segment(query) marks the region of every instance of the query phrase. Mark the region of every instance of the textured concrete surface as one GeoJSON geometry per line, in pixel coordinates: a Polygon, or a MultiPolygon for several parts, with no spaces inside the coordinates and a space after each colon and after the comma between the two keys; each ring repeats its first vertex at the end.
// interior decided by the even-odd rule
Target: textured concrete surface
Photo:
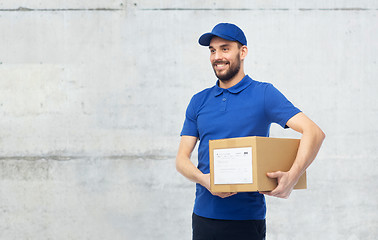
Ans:
{"type": "MultiPolygon", "coordinates": [[[[317,122],[327,134],[327,138],[317,159],[308,170],[309,189],[294,192],[288,200],[268,198],[268,239],[375,239],[378,234],[378,179],[377,167],[378,153],[378,101],[377,97],[378,3],[374,1],[243,1],[223,3],[215,1],[120,1],[32,1],[6,0],[0,4],[0,239],[191,239],[190,217],[194,198],[194,185],[175,172],[174,161],[186,106],[194,93],[216,83],[208,58],[208,49],[196,45],[199,35],[210,30],[217,22],[232,22],[241,26],[246,33],[249,44],[249,54],[245,67],[248,74],[257,80],[271,82],[309,116],[317,122]]],[[[272,136],[299,137],[298,133],[273,125],[271,131],[272,136]]]]}

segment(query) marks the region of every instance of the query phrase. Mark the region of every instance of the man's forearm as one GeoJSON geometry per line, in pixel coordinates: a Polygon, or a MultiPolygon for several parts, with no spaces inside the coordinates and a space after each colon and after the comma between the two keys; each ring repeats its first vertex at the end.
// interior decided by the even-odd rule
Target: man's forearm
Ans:
{"type": "Polygon", "coordinates": [[[325,136],[321,129],[306,116],[302,113],[298,113],[298,114],[292,117],[287,123],[288,126],[294,130],[302,134],[302,136],[298,150],[296,158],[291,168],[288,172],[284,172],[278,171],[277,172],[267,173],[268,177],[277,179],[278,183],[277,187],[273,190],[269,192],[260,192],[268,195],[283,198],[288,198],[295,185],[298,181],[300,177],[315,158],[320,148],[325,136]]]}
{"type": "Polygon", "coordinates": [[[204,175],[191,161],[188,157],[184,156],[177,156],[176,161],[176,167],[177,171],[183,175],[185,177],[194,182],[202,184],[203,180],[203,175],[204,175]]]}
{"type": "Polygon", "coordinates": [[[192,163],[188,157],[182,156],[178,156],[176,160],[176,167],[177,171],[187,178],[192,181],[200,184],[204,187],[210,191],[210,193],[216,196],[223,198],[229,197],[236,194],[236,192],[225,192],[217,193],[211,192],[210,187],[210,174],[204,174],[192,163]]]}
{"type": "Polygon", "coordinates": [[[176,167],[177,171],[190,180],[197,183],[201,183],[202,181],[203,175],[201,171],[191,162],[190,158],[193,150],[197,142],[197,138],[192,136],[182,136],[181,139],[178,152],[176,158],[176,167]]]}
{"type": "Polygon", "coordinates": [[[305,131],[303,133],[298,150],[296,158],[289,172],[296,181],[298,180],[315,158],[320,148],[325,137],[324,133],[317,126],[316,128],[305,131]]]}

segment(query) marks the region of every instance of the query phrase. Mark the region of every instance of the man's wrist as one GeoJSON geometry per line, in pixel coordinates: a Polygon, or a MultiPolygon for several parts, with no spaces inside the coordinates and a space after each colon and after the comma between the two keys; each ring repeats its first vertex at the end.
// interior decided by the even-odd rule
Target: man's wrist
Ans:
{"type": "Polygon", "coordinates": [[[208,189],[210,188],[209,177],[210,176],[206,176],[209,174],[203,174],[202,171],[199,175],[198,173],[197,179],[197,183],[208,189]]]}
{"type": "Polygon", "coordinates": [[[288,172],[289,176],[289,180],[294,184],[292,185],[296,185],[299,180],[299,179],[301,176],[302,175],[300,170],[297,168],[291,168],[288,172]]]}
{"type": "Polygon", "coordinates": [[[205,174],[201,173],[200,175],[199,173],[199,182],[198,183],[205,187],[206,187],[206,178],[205,174]]]}

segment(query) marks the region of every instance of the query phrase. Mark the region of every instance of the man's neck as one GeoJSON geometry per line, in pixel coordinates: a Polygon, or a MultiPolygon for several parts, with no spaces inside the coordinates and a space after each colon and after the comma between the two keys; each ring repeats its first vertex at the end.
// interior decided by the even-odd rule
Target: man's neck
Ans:
{"type": "Polygon", "coordinates": [[[237,74],[231,79],[227,81],[223,81],[219,80],[219,87],[225,89],[231,88],[232,87],[240,82],[245,76],[245,75],[244,71],[239,71],[239,73],[237,74]]]}

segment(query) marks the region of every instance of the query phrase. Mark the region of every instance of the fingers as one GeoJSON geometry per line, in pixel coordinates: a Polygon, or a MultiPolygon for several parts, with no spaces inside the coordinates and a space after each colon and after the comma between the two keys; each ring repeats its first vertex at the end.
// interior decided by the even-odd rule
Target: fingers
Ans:
{"type": "Polygon", "coordinates": [[[276,171],[278,172],[271,172],[266,175],[270,178],[276,178],[278,184],[276,188],[271,191],[261,191],[258,193],[264,194],[270,196],[287,199],[290,195],[293,189],[294,185],[295,184],[291,181],[290,180],[289,176],[290,177],[288,172],[276,171]]]}
{"type": "Polygon", "coordinates": [[[260,194],[269,195],[267,196],[272,196],[272,195],[271,191],[259,191],[260,194]]]}
{"type": "Polygon", "coordinates": [[[287,199],[289,196],[288,194],[284,193],[273,193],[269,196],[273,196],[279,198],[287,199]]]}
{"type": "Polygon", "coordinates": [[[262,191],[258,193],[262,194],[275,197],[286,199],[289,197],[290,193],[291,192],[286,192],[281,190],[277,188],[271,191],[262,191]]]}
{"type": "Polygon", "coordinates": [[[277,172],[273,172],[267,173],[267,176],[270,178],[278,178],[282,176],[282,172],[278,171],[277,172]]]}

